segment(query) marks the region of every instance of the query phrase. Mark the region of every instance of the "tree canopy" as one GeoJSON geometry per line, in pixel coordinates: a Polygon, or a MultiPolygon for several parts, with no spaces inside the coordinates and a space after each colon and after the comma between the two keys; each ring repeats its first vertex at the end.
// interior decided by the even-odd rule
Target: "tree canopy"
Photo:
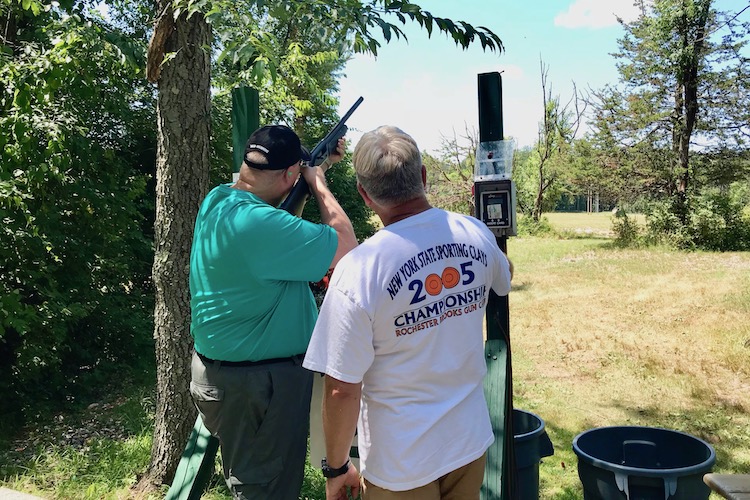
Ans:
{"type": "Polygon", "coordinates": [[[746,148],[750,137],[750,101],[749,60],[745,52],[748,36],[748,26],[737,21],[735,14],[718,12],[713,9],[711,0],[656,0],[635,22],[622,24],[627,33],[619,42],[619,50],[614,56],[618,59],[619,83],[608,86],[594,94],[596,101],[595,121],[597,140],[643,187],[653,193],[663,192],[681,206],[678,210],[685,216],[684,204],[700,163],[690,163],[691,155],[746,148]]]}

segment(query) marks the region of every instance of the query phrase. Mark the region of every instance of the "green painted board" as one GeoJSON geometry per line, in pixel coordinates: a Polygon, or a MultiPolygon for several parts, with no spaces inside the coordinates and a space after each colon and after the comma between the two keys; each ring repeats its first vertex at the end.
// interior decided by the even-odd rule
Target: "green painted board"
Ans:
{"type": "Polygon", "coordinates": [[[508,354],[506,342],[502,339],[488,339],[485,344],[485,354],[487,365],[487,374],[484,381],[485,396],[488,404],[495,440],[488,450],[484,479],[481,491],[481,499],[486,500],[505,499],[502,482],[505,462],[507,441],[506,428],[506,412],[507,398],[506,377],[508,354]]]}
{"type": "Polygon", "coordinates": [[[164,500],[196,500],[200,498],[204,489],[214,470],[215,458],[220,443],[205,427],[199,414],[181,458],[175,477],[164,500]]]}

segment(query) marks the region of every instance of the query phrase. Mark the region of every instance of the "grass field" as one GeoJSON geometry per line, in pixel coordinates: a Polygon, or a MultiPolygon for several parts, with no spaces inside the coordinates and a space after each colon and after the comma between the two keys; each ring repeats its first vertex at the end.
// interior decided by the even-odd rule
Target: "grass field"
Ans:
{"type": "Polygon", "coordinates": [[[565,231],[570,231],[581,234],[601,233],[606,234],[610,233],[611,229],[611,220],[612,214],[609,212],[591,213],[575,212],[557,212],[553,213],[546,213],[542,216],[547,218],[553,227],[558,230],[565,231]]]}
{"type": "MultiPolygon", "coordinates": [[[[511,238],[507,250],[517,269],[510,298],[511,342],[513,353],[515,407],[537,413],[544,421],[555,448],[554,456],[543,460],[540,470],[540,497],[544,499],[582,499],[572,442],[577,434],[591,428],[614,425],[645,425],[680,430],[704,439],[715,447],[718,459],[714,471],[750,473],[750,253],[683,253],[660,249],[624,250],[614,248],[604,239],[574,239],[566,240],[511,238]]],[[[571,230],[603,227],[601,213],[590,217],[573,214],[552,214],[551,224],[571,230]]]]}
{"type": "MultiPolygon", "coordinates": [[[[642,425],[680,430],[710,442],[718,454],[714,472],[750,473],[750,253],[687,253],[658,248],[630,250],[613,248],[607,236],[611,214],[548,214],[551,224],[573,238],[509,238],[508,252],[516,267],[510,301],[515,407],[535,413],[543,419],[555,449],[554,456],[543,459],[540,468],[540,499],[545,500],[580,500],[583,496],[571,443],[577,434],[595,427],[615,425],[642,425]]],[[[123,440],[88,441],[85,447],[59,446],[59,435],[47,436],[49,444],[16,469],[19,475],[0,480],[0,485],[15,487],[50,498],[126,498],[127,487],[148,462],[150,437],[148,426],[153,405],[149,389],[139,399],[113,405],[126,412],[131,437],[123,440]]],[[[317,498],[319,474],[313,470],[307,483],[308,498],[317,498]]],[[[227,498],[217,477],[208,498],[227,498]]],[[[20,449],[33,443],[16,443],[20,449]]]]}

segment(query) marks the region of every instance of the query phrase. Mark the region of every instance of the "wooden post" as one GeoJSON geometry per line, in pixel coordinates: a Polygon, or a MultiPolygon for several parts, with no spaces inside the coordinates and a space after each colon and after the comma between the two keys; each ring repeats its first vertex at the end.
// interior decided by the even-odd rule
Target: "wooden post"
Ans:
{"type": "MultiPolygon", "coordinates": [[[[487,338],[485,350],[488,371],[484,384],[485,392],[495,435],[495,441],[488,451],[484,482],[482,488],[482,499],[487,500],[514,500],[514,464],[512,418],[513,414],[512,373],[509,327],[509,305],[507,296],[500,297],[491,290],[486,311],[487,338]]],[[[479,122],[480,143],[504,140],[502,108],[502,85],[500,72],[478,74],[479,122]]],[[[495,238],[500,249],[507,254],[507,236],[500,236],[495,238]]],[[[476,217],[481,218],[481,214],[477,213],[476,217]]]]}
{"type": "Polygon", "coordinates": [[[247,87],[239,87],[232,90],[232,108],[231,113],[232,129],[233,151],[233,168],[234,176],[237,177],[244,158],[246,141],[255,130],[259,128],[259,94],[257,90],[247,87]]]}

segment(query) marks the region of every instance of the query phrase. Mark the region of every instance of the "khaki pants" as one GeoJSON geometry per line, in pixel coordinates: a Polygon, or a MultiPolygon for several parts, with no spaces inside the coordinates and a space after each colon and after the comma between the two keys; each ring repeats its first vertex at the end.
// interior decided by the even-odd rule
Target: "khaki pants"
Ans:
{"type": "Polygon", "coordinates": [[[374,485],[365,479],[362,494],[362,500],[478,500],[480,496],[480,491],[484,476],[486,457],[486,453],[482,457],[439,478],[431,483],[415,489],[404,491],[390,491],[374,485]]]}

